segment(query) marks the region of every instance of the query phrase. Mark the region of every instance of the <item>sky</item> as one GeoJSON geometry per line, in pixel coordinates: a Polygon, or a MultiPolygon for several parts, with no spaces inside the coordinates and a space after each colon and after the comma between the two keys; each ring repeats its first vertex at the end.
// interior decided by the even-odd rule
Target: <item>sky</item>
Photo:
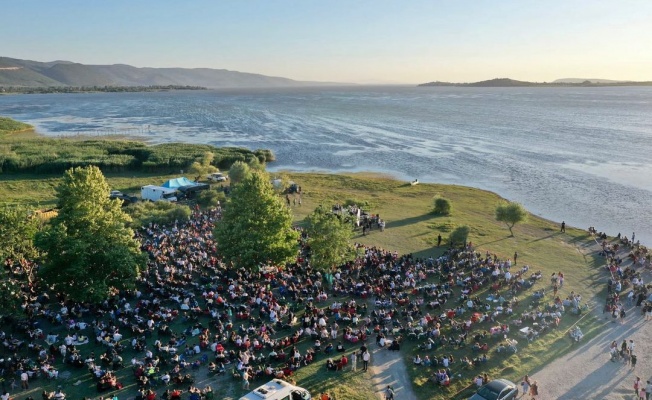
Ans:
{"type": "Polygon", "coordinates": [[[394,0],[112,0],[108,1],[68,0],[0,0],[0,56],[41,61],[65,60],[89,64],[127,64],[139,67],[204,67],[250,72],[302,80],[359,83],[418,83],[432,81],[470,82],[500,77],[541,82],[562,78],[587,78],[652,80],[652,0],[502,0],[394,0]]]}

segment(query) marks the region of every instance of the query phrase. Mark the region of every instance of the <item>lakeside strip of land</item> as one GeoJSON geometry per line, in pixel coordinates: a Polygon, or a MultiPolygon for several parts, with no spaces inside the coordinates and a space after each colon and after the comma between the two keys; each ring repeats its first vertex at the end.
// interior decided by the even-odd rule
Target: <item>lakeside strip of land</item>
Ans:
{"type": "Polygon", "coordinates": [[[611,87],[634,86],[652,86],[652,81],[621,81],[587,80],[579,82],[570,81],[538,82],[520,81],[507,78],[496,78],[496,79],[467,83],[460,83],[436,81],[420,84],[416,86],[421,87],[611,87]]]}
{"type": "Polygon", "coordinates": [[[150,86],[55,86],[33,87],[10,86],[0,87],[0,94],[41,94],[64,93],[97,93],[101,92],[106,93],[145,92],[152,92],[193,90],[207,90],[207,87],[197,86],[167,85],[154,85],[150,86]]]}

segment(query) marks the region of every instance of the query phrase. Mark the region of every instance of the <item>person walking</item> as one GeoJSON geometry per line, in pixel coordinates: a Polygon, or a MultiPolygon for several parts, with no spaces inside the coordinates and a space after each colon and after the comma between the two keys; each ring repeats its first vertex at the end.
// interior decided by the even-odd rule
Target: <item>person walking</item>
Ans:
{"type": "Polygon", "coordinates": [[[561,226],[560,232],[565,233],[565,230],[566,226],[565,221],[562,221],[561,226]]]}
{"type": "Polygon", "coordinates": [[[514,255],[514,265],[517,265],[518,252],[515,252],[514,255]]]}
{"type": "Polygon", "coordinates": [[[537,381],[533,381],[530,387],[530,394],[534,400],[538,395],[538,385],[537,381]]]}
{"type": "Polygon", "coordinates": [[[362,355],[363,365],[363,371],[368,371],[368,366],[370,358],[370,354],[368,350],[366,349],[365,349],[362,355]]]}
{"type": "Polygon", "coordinates": [[[350,355],[351,369],[354,372],[358,371],[357,370],[357,356],[355,351],[350,355]]]}
{"type": "Polygon", "coordinates": [[[650,398],[652,394],[652,385],[651,381],[648,380],[645,388],[645,398],[646,400],[650,400],[650,398]]]}
{"type": "Polygon", "coordinates": [[[389,385],[388,385],[385,391],[385,399],[388,400],[393,400],[394,398],[394,392],[391,386],[389,385]]]}

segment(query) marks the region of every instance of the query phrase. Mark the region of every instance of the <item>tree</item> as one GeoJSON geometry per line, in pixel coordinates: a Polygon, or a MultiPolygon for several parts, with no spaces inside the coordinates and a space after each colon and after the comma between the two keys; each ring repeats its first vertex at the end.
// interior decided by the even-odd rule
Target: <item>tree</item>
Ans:
{"type": "Polygon", "coordinates": [[[292,215],[290,209],[285,207],[281,199],[274,191],[266,173],[253,171],[235,187],[223,213],[223,218],[215,227],[214,235],[219,251],[227,262],[234,262],[237,267],[245,267],[253,270],[263,264],[281,265],[294,260],[297,254],[298,232],[292,228],[292,215]]]}
{"type": "Polygon", "coordinates": [[[229,178],[232,184],[236,184],[246,179],[251,173],[251,169],[247,163],[240,161],[236,161],[231,167],[229,171],[229,178]]]}
{"type": "Polygon", "coordinates": [[[526,209],[520,204],[515,202],[505,202],[498,205],[496,209],[496,220],[500,222],[504,222],[507,226],[510,232],[511,236],[514,236],[512,228],[518,223],[527,221],[528,214],[526,209]]]}
{"type": "Polygon", "coordinates": [[[307,216],[305,220],[308,239],[308,244],[310,248],[310,265],[314,268],[323,272],[332,273],[335,268],[355,258],[355,252],[350,242],[353,232],[353,227],[351,223],[345,222],[341,216],[329,212],[320,205],[314,212],[307,216]]]}
{"type": "Polygon", "coordinates": [[[72,168],[66,171],[62,181],[56,189],[59,213],[45,230],[37,234],[35,243],[45,254],[45,261],[40,272],[41,276],[46,283],[75,301],[100,302],[115,289],[121,290],[133,288],[140,269],[146,264],[146,256],[142,253],[131,229],[125,225],[132,219],[122,211],[120,201],[108,198],[109,186],[98,167],[93,166],[72,168]]]}
{"type": "Polygon", "coordinates": [[[31,283],[34,277],[34,269],[36,265],[33,261],[38,257],[39,253],[38,249],[34,245],[34,238],[39,229],[40,222],[34,215],[34,211],[28,208],[19,206],[4,206],[0,208],[0,258],[3,262],[8,259],[12,259],[12,267],[19,267],[25,275],[27,281],[31,283]]]}
{"type": "Polygon", "coordinates": [[[195,175],[196,177],[195,181],[199,181],[203,177],[209,174],[219,172],[219,169],[211,164],[214,160],[214,154],[211,152],[206,152],[197,160],[191,164],[188,170],[189,173],[195,175]]]}
{"type": "Polygon", "coordinates": [[[450,233],[449,238],[453,245],[458,244],[466,244],[470,232],[470,228],[468,225],[464,225],[456,228],[450,233]]]}
{"type": "Polygon", "coordinates": [[[433,204],[434,202],[434,208],[433,212],[438,215],[450,215],[450,214],[452,210],[452,206],[450,200],[440,196],[436,196],[434,199],[433,204]]]}

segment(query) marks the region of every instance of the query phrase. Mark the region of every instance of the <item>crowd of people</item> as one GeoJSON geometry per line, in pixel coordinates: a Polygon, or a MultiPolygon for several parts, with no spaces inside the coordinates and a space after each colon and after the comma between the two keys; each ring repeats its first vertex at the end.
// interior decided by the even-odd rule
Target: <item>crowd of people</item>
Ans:
{"type": "MultiPolygon", "coordinates": [[[[99,304],[81,304],[70,301],[60,294],[47,292],[37,285],[24,286],[26,318],[16,322],[14,331],[0,334],[6,356],[1,366],[6,377],[27,373],[28,380],[41,378],[56,380],[61,368],[86,368],[96,382],[98,391],[119,389],[130,382],[121,382],[116,372],[129,367],[139,388],[139,399],[153,400],[159,387],[178,384],[193,389],[186,392],[190,397],[209,398],[213,391],[193,387],[198,370],[211,375],[231,375],[247,389],[251,381],[278,378],[290,379],[297,370],[322,358],[327,371],[355,370],[360,359],[366,372],[369,361],[367,338],[375,335],[377,346],[398,351],[407,339],[414,340],[419,351],[413,363],[428,369],[433,382],[446,387],[455,378],[452,369],[480,371],[493,352],[517,352],[519,333],[528,328],[522,339],[531,340],[557,326],[567,312],[580,313],[583,307],[581,294],[560,295],[565,277],[561,271],[550,276],[550,286],[540,284],[542,273],[490,253],[475,252],[470,243],[463,249],[450,249],[438,258],[418,258],[375,247],[358,245],[360,257],[341,266],[330,278],[310,267],[306,233],[302,231],[296,262],[284,266],[262,265],[252,271],[222,262],[211,232],[221,216],[221,209],[195,210],[188,221],[166,226],[151,224],[136,231],[149,260],[133,291],[116,293],[99,304]],[[522,311],[524,298],[533,306],[522,311]]],[[[621,269],[616,256],[609,259],[614,280],[609,290],[611,304],[619,304],[623,285],[632,285],[635,302],[644,304],[648,290],[634,270],[621,269]]],[[[359,210],[337,206],[334,211],[356,218],[359,210]]],[[[365,220],[380,228],[380,216],[371,214],[365,220]]],[[[179,398],[175,390],[162,393],[170,399],[179,398]]]]}

